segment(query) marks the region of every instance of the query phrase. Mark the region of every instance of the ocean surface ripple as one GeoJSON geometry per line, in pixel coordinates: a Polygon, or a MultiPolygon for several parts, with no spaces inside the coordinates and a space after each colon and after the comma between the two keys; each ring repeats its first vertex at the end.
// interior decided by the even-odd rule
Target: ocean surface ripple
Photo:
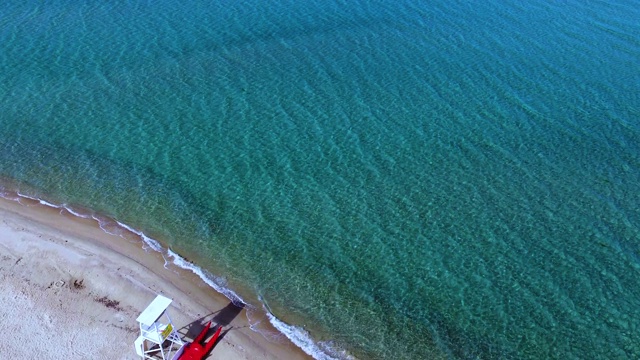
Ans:
{"type": "Polygon", "coordinates": [[[8,1],[0,3],[0,173],[4,193],[18,193],[56,207],[79,208],[151,240],[177,264],[200,273],[229,295],[267,313],[275,326],[316,358],[405,359],[635,359],[640,357],[640,236],[640,70],[640,7],[633,1],[482,1],[293,1],[289,0],[66,2],[8,1]]]}

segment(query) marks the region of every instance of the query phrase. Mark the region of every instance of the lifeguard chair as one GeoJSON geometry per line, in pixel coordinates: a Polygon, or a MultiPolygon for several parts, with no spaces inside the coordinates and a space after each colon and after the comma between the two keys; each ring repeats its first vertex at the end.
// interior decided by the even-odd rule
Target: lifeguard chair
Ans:
{"type": "Polygon", "coordinates": [[[135,321],[139,322],[140,331],[140,335],[135,342],[136,353],[144,359],[158,359],[158,355],[164,360],[171,360],[176,359],[182,351],[184,343],[178,335],[172,323],[167,310],[172,300],[161,295],[157,295],[156,297],[138,317],[135,321]],[[176,351],[172,359],[171,353],[174,352],[174,347],[176,351]]]}

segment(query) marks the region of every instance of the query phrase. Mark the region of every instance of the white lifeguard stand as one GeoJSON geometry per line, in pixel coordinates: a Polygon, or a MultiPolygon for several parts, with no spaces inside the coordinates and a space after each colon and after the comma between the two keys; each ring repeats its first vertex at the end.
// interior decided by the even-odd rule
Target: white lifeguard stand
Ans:
{"type": "Polygon", "coordinates": [[[138,317],[135,321],[139,322],[140,330],[140,335],[135,342],[136,353],[144,359],[158,359],[159,354],[163,360],[176,359],[181,354],[184,343],[178,335],[172,323],[167,310],[172,300],[161,295],[157,295],[156,297],[138,317]],[[177,346],[176,351],[172,359],[171,354],[174,350],[174,346],[177,346]]]}

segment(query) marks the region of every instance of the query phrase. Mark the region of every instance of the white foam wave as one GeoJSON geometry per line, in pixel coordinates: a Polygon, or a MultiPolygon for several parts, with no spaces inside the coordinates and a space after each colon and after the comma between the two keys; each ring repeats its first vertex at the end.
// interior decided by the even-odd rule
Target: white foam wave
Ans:
{"type": "Polygon", "coordinates": [[[20,197],[36,201],[40,201],[40,199],[24,194],[23,194],[18,191],[17,194],[20,197]]]}
{"type": "Polygon", "coordinates": [[[19,197],[31,200],[36,201],[43,205],[54,208],[58,209],[62,207],[61,206],[53,204],[44,200],[30,196],[25,194],[21,194],[20,192],[16,192],[19,197]]]}
{"type": "Polygon", "coordinates": [[[40,204],[50,207],[58,209],[62,208],[61,207],[43,200],[39,200],[40,204]]]}
{"type": "Polygon", "coordinates": [[[73,215],[77,217],[87,219],[91,217],[90,215],[85,215],[78,212],[72,209],[71,207],[63,205],[64,209],[73,215]]]}
{"type": "MultiPolygon", "coordinates": [[[[270,322],[274,327],[292,341],[296,346],[300,347],[303,351],[317,360],[338,360],[338,358],[332,356],[327,352],[336,353],[341,353],[331,348],[330,344],[327,343],[323,346],[328,350],[326,351],[320,348],[307,331],[301,328],[287,324],[277,318],[265,307],[265,311],[270,322]]],[[[354,359],[354,358],[343,353],[341,359],[354,359]]]]}
{"type": "Polygon", "coordinates": [[[141,237],[141,238],[149,247],[155,251],[162,253],[163,253],[163,249],[159,242],[147,236],[142,232],[131,227],[125,224],[118,221],[117,220],[117,224],[122,227],[135,234],[141,237]]]}
{"type": "Polygon", "coordinates": [[[226,281],[220,277],[216,277],[197,266],[189,262],[184,259],[170,249],[168,249],[168,255],[174,258],[173,263],[177,266],[184,269],[189,270],[200,277],[204,282],[223,295],[228,298],[231,302],[237,306],[247,306],[248,304],[236,293],[224,286],[226,281]]]}

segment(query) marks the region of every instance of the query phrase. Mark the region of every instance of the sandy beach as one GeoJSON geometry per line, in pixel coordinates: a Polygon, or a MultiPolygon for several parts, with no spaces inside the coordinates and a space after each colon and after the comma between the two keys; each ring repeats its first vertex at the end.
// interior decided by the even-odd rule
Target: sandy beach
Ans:
{"type": "Polygon", "coordinates": [[[1,358],[58,359],[137,359],[133,344],[140,333],[135,319],[159,293],[174,300],[169,309],[174,323],[184,341],[193,339],[208,320],[223,326],[222,337],[207,359],[310,359],[307,355],[268,325],[268,320],[255,312],[250,313],[251,325],[246,310],[235,306],[226,298],[212,289],[193,273],[166,263],[161,254],[145,249],[141,240],[128,240],[104,232],[94,220],[78,218],[62,210],[45,206],[30,200],[14,201],[0,198],[0,280],[2,287],[0,294],[0,326],[5,334],[0,341],[1,358]],[[267,332],[266,336],[249,328],[256,325],[267,332]]]}

